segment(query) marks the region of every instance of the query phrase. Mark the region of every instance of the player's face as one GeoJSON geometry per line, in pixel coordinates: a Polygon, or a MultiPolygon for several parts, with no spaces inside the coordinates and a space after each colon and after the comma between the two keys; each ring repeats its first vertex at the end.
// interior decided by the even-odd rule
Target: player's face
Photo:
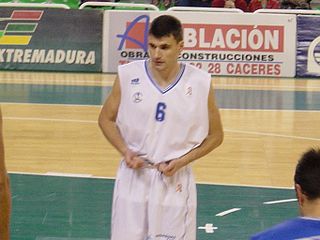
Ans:
{"type": "Polygon", "coordinates": [[[173,36],[173,35],[157,38],[152,35],[149,35],[148,40],[148,48],[152,66],[153,67],[158,70],[166,70],[176,66],[177,60],[182,50],[183,46],[183,41],[177,42],[173,36]]]}

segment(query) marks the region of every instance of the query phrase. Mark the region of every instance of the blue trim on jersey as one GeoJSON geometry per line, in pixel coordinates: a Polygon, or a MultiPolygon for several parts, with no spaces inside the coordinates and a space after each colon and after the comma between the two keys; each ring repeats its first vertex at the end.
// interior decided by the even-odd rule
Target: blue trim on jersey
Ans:
{"type": "Polygon", "coordinates": [[[180,70],[174,82],[168,86],[164,89],[161,88],[156,82],[153,78],[150,70],[147,63],[148,63],[149,60],[145,60],[145,67],[146,73],[152,84],[163,94],[171,90],[180,80],[181,79],[186,67],[184,63],[180,63],[180,70]]]}

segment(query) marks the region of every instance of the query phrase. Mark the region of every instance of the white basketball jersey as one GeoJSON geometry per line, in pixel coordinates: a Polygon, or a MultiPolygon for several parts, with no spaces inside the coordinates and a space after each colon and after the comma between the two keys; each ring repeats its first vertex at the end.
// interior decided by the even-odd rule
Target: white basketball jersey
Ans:
{"type": "Polygon", "coordinates": [[[206,137],[208,133],[208,95],[211,82],[211,78],[209,74],[197,68],[190,65],[181,64],[181,70],[174,82],[165,89],[160,88],[153,78],[151,72],[148,68],[148,60],[142,60],[119,66],[118,71],[120,81],[121,93],[121,100],[117,117],[117,125],[128,147],[154,163],[168,161],[180,157],[199,145],[206,137]]]}

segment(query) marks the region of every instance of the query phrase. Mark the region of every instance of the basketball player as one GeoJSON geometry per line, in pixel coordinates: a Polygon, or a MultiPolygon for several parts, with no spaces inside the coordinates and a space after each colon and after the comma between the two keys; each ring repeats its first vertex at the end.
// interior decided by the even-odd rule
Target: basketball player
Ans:
{"type": "Polygon", "coordinates": [[[223,131],[219,111],[216,105],[214,92],[211,86],[211,76],[207,73],[190,65],[182,64],[177,61],[183,47],[183,31],[180,21],[173,16],[163,15],[156,18],[151,24],[148,37],[148,49],[150,58],[119,66],[118,73],[112,91],[103,106],[99,118],[99,124],[104,135],[123,157],[117,175],[114,192],[113,201],[111,236],[111,240],[196,240],[196,187],[189,164],[218,147],[223,142],[223,131]]]}
{"type": "Polygon", "coordinates": [[[275,239],[279,240],[308,239],[320,239],[320,149],[311,149],[303,154],[297,165],[294,178],[295,188],[296,193],[299,205],[299,208],[301,216],[284,222],[256,235],[251,238],[253,240],[266,240],[275,239]]]}
{"type": "Polygon", "coordinates": [[[9,238],[9,224],[11,205],[11,198],[9,184],[9,179],[6,170],[4,159],[4,147],[3,143],[2,122],[2,118],[1,107],[0,109],[0,214],[0,239],[3,240],[8,240],[9,238]]]}

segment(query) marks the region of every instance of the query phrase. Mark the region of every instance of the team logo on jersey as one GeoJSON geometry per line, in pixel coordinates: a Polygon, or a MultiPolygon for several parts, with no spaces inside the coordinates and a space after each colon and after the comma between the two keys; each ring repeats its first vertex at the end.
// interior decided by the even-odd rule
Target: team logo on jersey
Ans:
{"type": "Polygon", "coordinates": [[[186,93],[187,96],[191,96],[192,94],[192,88],[190,85],[188,88],[187,86],[186,93]]]}
{"type": "Polygon", "coordinates": [[[177,184],[176,188],[176,192],[180,192],[181,194],[182,190],[182,184],[178,183],[180,184],[177,184]]]}
{"type": "Polygon", "coordinates": [[[137,92],[133,94],[133,101],[134,103],[138,103],[142,101],[143,99],[142,100],[143,94],[141,92],[137,92]]]}
{"type": "Polygon", "coordinates": [[[140,79],[138,78],[134,78],[136,79],[131,79],[131,83],[132,85],[136,85],[140,84],[140,79]]]}

